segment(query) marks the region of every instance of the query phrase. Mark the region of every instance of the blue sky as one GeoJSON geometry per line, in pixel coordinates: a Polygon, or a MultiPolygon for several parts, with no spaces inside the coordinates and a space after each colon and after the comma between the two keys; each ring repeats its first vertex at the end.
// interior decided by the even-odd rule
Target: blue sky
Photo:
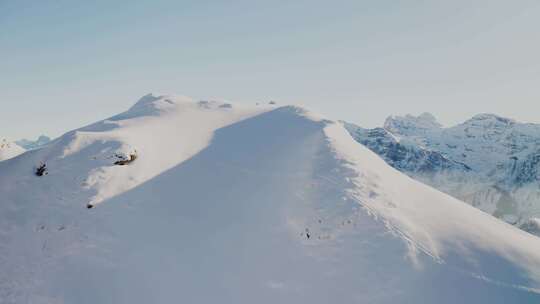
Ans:
{"type": "Polygon", "coordinates": [[[367,127],[379,126],[389,114],[432,112],[444,124],[454,124],[480,112],[491,112],[529,122],[540,122],[540,1],[386,1],[199,1],[86,1],[0,1],[0,136],[15,139],[46,134],[54,136],[125,110],[147,92],[186,95],[199,99],[220,98],[240,103],[273,100],[304,105],[333,119],[345,119],[367,127]]]}

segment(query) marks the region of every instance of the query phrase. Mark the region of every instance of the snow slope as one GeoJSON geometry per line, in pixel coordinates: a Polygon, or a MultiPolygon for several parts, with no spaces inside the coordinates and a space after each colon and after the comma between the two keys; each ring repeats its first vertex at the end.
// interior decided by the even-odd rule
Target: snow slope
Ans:
{"type": "Polygon", "coordinates": [[[341,124],[324,119],[297,107],[243,107],[217,102],[194,102],[186,98],[156,97],[148,95],[123,114],[66,134],[45,147],[0,164],[0,299],[5,303],[323,303],[340,302],[371,303],[537,303],[540,299],[540,240],[463,203],[413,180],[393,169],[373,153],[353,140],[341,124]],[[113,165],[116,158],[135,153],[138,157],[126,166],[113,165]],[[33,175],[33,166],[46,162],[49,174],[39,177],[33,175]],[[89,210],[84,207],[89,203],[96,207],[89,210]]]}
{"type": "Polygon", "coordinates": [[[0,140],[0,161],[6,160],[12,158],[21,154],[26,150],[15,143],[11,142],[9,142],[5,139],[1,139],[3,140],[0,140]]]}

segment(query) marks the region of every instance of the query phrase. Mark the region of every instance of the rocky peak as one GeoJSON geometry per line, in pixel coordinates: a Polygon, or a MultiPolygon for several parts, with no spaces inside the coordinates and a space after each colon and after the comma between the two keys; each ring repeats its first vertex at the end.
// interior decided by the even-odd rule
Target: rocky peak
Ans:
{"type": "Polygon", "coordinates": [[[469,120],[466,122],[473,123],[480,123],[478,122],[490,124],[494,123],[498,124],[509,125],[509,126],[513,125],[517,122],[516,121],[512,119],[499,116],[495,114],[486,113],[480,114],[474,116],[469,120]]]}
{"type": "Polygon", "coordinates": [[[427,132],[431,130],[438,129],[442,128],[442,126],[437,120],[434,115],[428,113],[424,113],[417,116],[412,115],[408,114],[405,116],[391,116],[386,119],[384,126],[385,129],[395,134],[404,135],[415,135],[419,133],[423,133],[427,132]]]}

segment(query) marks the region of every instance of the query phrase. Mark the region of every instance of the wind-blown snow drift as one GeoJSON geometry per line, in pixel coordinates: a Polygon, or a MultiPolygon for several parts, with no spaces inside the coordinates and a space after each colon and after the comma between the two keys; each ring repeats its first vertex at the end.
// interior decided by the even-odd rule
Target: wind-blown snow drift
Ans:
{"type": "Polygon", "coordinates": [[[317,117],[298,107],[245,107],[216,102],[193,102],[185,98],[157,97],[148,95],[123,114],[64,135],[45,147],[0,164],[0,299],[7,303],[217,303],[319,303],[342,302],[375,303],[534,303],[540,300],[540,240],[448,196],[419,183],[392,169],[374,154],[353,140],[340,124],[317,117]],[[49,175],[36,177],[31,170],[41,162],[47,165],[49,175]],[[114,165],[117,158],[137,154],[136,160],[124,166],[114,165]],[[90,211],[83,208],[88,204],[98,207],[90,211]]]}

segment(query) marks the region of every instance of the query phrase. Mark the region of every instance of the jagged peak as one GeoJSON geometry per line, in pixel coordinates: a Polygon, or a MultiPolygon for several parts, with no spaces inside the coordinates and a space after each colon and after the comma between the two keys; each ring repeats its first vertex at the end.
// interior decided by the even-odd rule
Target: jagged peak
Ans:
{"type": "Polygon", "coordinates": [[[427,112],[425,112],[421,114],[416,118],[423,120],[423,121],[427,121],[431,122],[435,124],[439,124],[436,117],[431,113],[427,112]]]}
{"type": "Polygon", "coordinates": [[[470,119],[465,122],[465,123],[478,122],[482,121],[483,122],[493,122],[501,124],[512,125],[516,123],[516,121],[512,119],[503,117],[495,114],[489,113],[482,113],[474,116],[470,119]]]}
{"type": "Polygon", "coordinates": [[[426,130],[437,129],[442,128],[442,125],[438,122],[436,118],[432,113],[425,112],[417,116],[409,114],[402,116],[391,116],[387,118],[384,124],[384,128],[395,134],[408,134],[417,130],[426,130]]]}
{"type": "Polygon", "coordinates": [[[162,95],[156,95],[153,93],[148,93],[140,98],[135,104],[134,106],[147,104],[155,101],[158,100],[164,96],[162,95]]]}
{"type": "Polygon", "coordinates": [[[403,116],[395,115],[391,115],[385,120],[389,121],[393,121],[402,120],[420,122],[429,123],[435,125],[440,126],[440,123],[438,122],[436,117],[431,113],[427,112],[424,112],[418,115],[407,114],[403,116]]]}

